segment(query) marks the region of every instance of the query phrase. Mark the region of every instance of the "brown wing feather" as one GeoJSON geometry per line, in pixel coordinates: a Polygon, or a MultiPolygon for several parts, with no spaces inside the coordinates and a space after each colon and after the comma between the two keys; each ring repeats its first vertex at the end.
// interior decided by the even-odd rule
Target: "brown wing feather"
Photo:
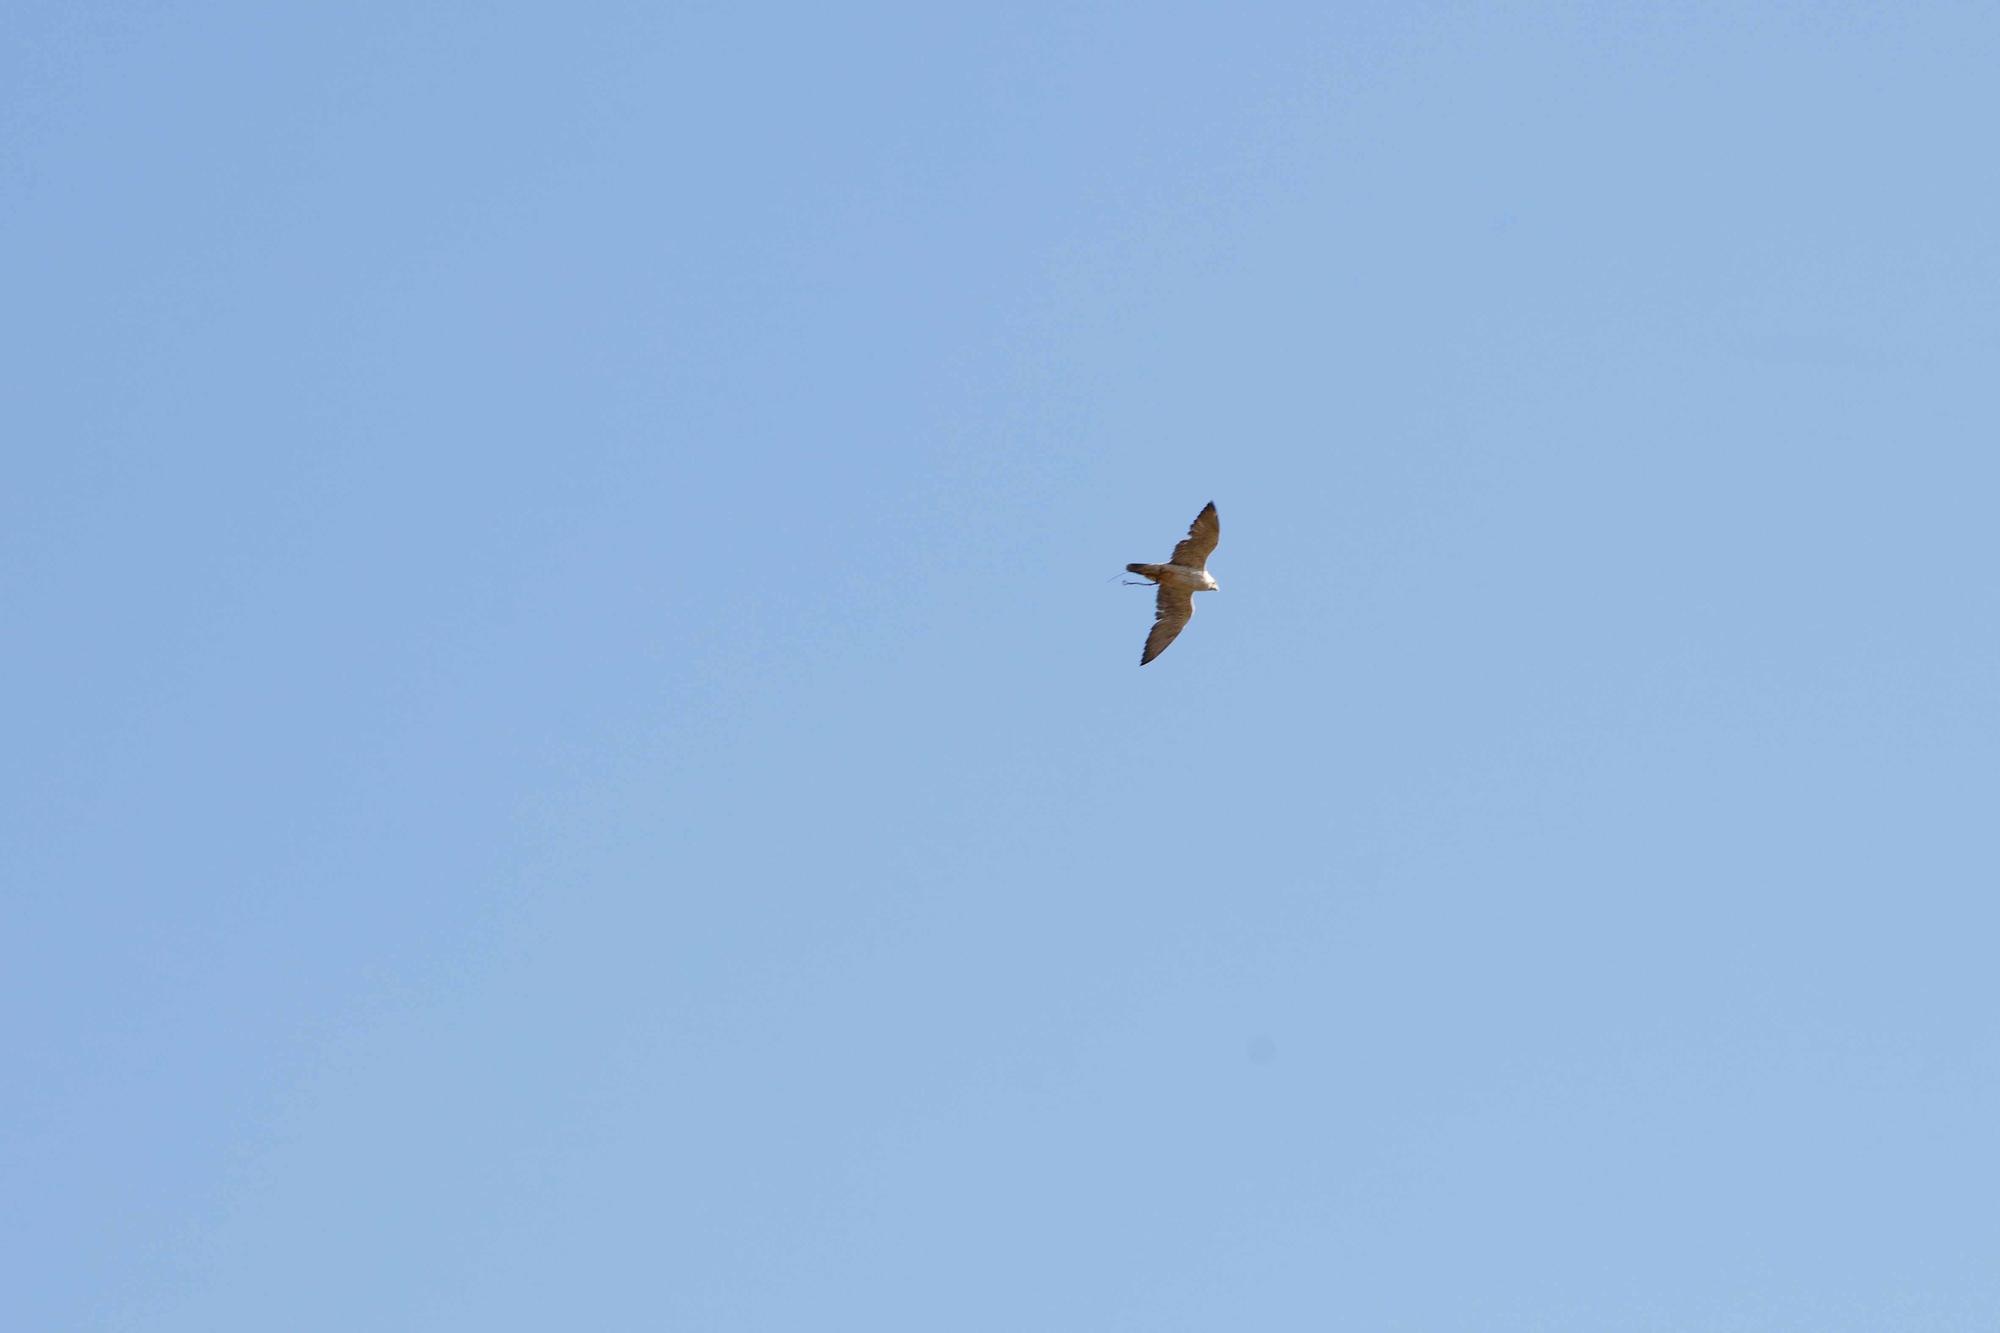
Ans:
{"type": "Polygon", "coordinates": [[[1209,502],[1193,522],[1187,537],[1177,544],[1169,563],[1193,569],[1205,569],[1206,561],[1214,550],[1219,540],[1219,520],[1214,502],[1209,502]]]}
{"type": "Polygon", "coordinates": [[[1188,623],[1194,612],[1192,591],[1161,586],[1156,601],[1156,620],[1147,638],[1141,661],[1142,666],[1159,656],[1188,623]]]}

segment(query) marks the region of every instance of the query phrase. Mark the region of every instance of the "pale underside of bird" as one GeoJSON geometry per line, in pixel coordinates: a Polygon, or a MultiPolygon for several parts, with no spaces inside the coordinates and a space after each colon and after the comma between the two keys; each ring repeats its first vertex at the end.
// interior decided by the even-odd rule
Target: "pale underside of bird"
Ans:
{"type": "Polygon", "coordinates": [[[1155,622],[1147,638],[1141,661],[1142,667],[1160,655],[1188,623],[1194,612],[1193,593],[1218,590],[1220,585],[1206,570],[1206,563],[1219,541],[1219,520],[1214,502],[1208,503],[1193,522],[1187,535],[1175,548],[1167,564],[1131,563],[1125,569],[1158,584],[1155,622]]]}

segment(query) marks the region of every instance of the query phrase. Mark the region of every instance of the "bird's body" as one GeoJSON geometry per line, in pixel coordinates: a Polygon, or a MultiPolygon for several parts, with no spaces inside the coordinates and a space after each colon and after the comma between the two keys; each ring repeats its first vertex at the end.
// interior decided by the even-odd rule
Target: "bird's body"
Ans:
{"type": "Polygon", "coordinates": [[[1202,510],[1166,564],[1128,563],[1127,570],[1157,583],[1156,620],[1146,642],[1140,665],[1151,663],[1172,641],[1193,616],[1193,593],[1219,590],[1219,584],[1206,569],[1206,561],[1219,541],[1219,519],[1212,501],[1202,510]]]}
{"type": "Polygon", "coordinates": [[[1127,565],[1127,571],[1139,574],[1158,583],[1161,587],[1191,592],[1219,590],[1219,585],[1205,569],[1196,569],[1176,564],[1161,565],[1136,563],[1127,565]]]}

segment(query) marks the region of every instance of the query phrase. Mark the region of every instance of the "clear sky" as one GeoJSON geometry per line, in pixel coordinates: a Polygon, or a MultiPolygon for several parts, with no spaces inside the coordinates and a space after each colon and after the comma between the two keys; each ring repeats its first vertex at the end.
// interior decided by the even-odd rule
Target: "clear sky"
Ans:
{"type": "Polygon", "coordinates": [[[2000,1318],[2000,845],[2000,453],[2000,11],[1978,4],[153,5],[21,0],[0,21],[5,880],[0,936],[0,1323],[23,1330],[1530,1330],[1990,1330],[2000,1318]],[[1224,533],[1194,624],[1142,671],[1150,596],[1113,581],[1125,561],[1160,560],[1211,498],[1224,533]]]}

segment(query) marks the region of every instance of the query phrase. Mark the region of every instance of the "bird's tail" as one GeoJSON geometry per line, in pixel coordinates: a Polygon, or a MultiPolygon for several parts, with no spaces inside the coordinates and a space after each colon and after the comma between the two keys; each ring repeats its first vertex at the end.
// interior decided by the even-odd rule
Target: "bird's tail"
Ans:
{"type": "Polygon", "coordinates": [[[1127,572],[1134,573],[1157,582],[1161,566],[1151,564],[1139,563],[1130,563],[1125,567],[1127,572]]]}

